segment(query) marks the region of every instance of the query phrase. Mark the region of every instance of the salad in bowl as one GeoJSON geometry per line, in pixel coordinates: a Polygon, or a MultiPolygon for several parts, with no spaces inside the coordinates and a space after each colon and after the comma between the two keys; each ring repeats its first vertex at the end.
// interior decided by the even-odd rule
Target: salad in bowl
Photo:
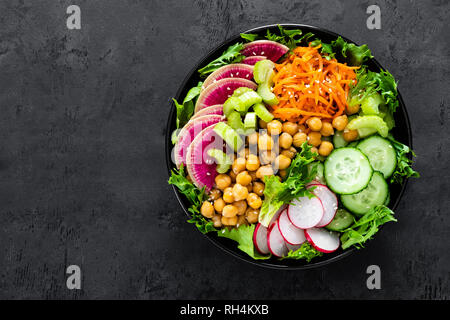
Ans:
{"type": "Polygon", "coordinates": [[[334,259],[366,244],[385,223],[396,221],[393,210],[400,197],[407,179],[420,176],[412,167],[413,152],[408,145],[410,138],[407,116],[393,76],[376,63],[367,45],[359,46],[337,35],[305,26],[279,25],[261,28],[240,35],[219,52],[208,56],[188,79],[197,82],[190,88],[184,88],[185,95],[173,99],[175,107],[170,119],[170,157],[170,183],[176,188],[178,196],[189,215],[189,222],[214,241],[248,260],[271,266],[303,266],[334,259]]]}

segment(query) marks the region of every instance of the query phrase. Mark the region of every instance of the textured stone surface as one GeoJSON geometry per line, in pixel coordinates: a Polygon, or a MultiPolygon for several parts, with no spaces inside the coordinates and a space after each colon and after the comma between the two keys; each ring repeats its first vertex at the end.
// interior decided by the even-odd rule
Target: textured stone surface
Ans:
{"type": "Polygon", "coordinates": [[[382,10],[382,30],[370,31],[365,27],[366,9],[373,1],[255,1],[136,1],[76,1],[82,12],[82,30],[66,29],[66,9],[73,1],[0,1],[0,36],[0,298],[126,298],[130,299],[199,298],[314,298],[321,299],[364,298],[449,298],[450,170],[450,127],[449,94],[450,50],[448,32],[450,1],[377,1],[382,10]],[[259,268],[230,257],[212,245],[188,223],[168,184],[164,153],[164,130],[170,101],[189,70],[210,49],[232,35],[256,26],[281,22],[306,23],[335,31],[359,43],[367,43],[380,62],[396,76],[411,119],[415,149],[418,155],[416,168],[422,173],[422,179],[411,181],[397,212],[399,223],[391,225],[364,250],[332,265],[315,270],[284,272],[259,268]],[[71,264],[79,264],[83,272],[83,290],[68,291],[65,286],[65,267],[71,264]],[[366,290],[366,266],[378,264],[382,271],[382,290],[366,290]]]}

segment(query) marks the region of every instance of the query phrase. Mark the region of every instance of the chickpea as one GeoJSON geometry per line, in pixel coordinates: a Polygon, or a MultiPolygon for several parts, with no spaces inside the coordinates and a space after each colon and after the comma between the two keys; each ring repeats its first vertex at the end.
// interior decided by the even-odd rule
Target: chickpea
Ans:
{"type": "Polygon", "coordinates": [[[267,124],[267,130],[270,135],[280,135],[280,134],[282,131],[282,124],[280,121],[276,120],[273,120],[268,123],[267,124]]]}
{"type": "Polygon", "coordinates": [[[208,200],[212,201],[217,199],[221,197],[221,193],[222,194],[220,190],[216,189],[212,189],[209,194],[208,196],[208,200]]]}
{"type": "Polygon", "coordinates": [[[215,215],[211,218],[213,222],[214,226],[214,227],[218,228],[222,227],[221,219],[221,215],[215,214],[217,215],[215,215]]]}
{"type": "Polygon", "coordinates": [[[223,209],[226,204],[224,200],[222,199],[224,198],[219,198],[214,201],[214,208],[216,212],[221,213],[223,209]]]}
{"type": "Polygon", "coordinates": [[[287,175],[287,171],[285,170],[281,170],[280,169],[279,174],[282,179],[285,179],[287,175]]]}
{"type": "Polygon", "coordinates": [[[248,183],[250,184],[246,185],[246,187],[249,193],[252,192],[253,189],[252,184],[253,183],[248,183]]]}
{"type": "Polygon", "coordinates": [[[313,132],[315,131],[308,133],[307,139],[309,144],[315,147],[318,147],[321,143],[321,134],[318,132],[313,132]]]}
{"type": "Polygon", "coordinates": [[[306,123],[308,126],[312,131],[320,131],[322,128],[322,124],[323,126],[321,119],[317,117],[312,117],[307,120],[306,123]]]}
{"type": "Polygon", "coordinates": [[[223,193],[223,200],[227,203],[233,203],[235,201],[233,193],[233,188],[231,187],[229,187],[225,189],[223,193]]]}
{"type": "Polygon", "coordinates": [[[250,173],[249,171],[249,175],[252,177],[252,181],[253,181],[257,180],[256,173],[256,171],[251,171],[250,173]]]}
{"type": "Polygon", "coordinates": [[[241,215],[245,214],[247,208],[247,204],[246,200],[241,200],[233,203],[233,204],[237,209],[237,215],[241,215]]]}
{"type": "Polygon", "coordinates": [[[320,146],[318,151],[320,156],[327,156],[333,151],[334,147],[332,143],[328,141],[323,141],[320,146]]]}
{"type": "Polygon", "coordinates": [[[287,169],[290,165],[291,164],[291,160],[290,158],[285,156],[285,155],[280,154],[276,159],[275,162],[276,167],[281,170],[287,169]]]}
{"type": "Polygon", "coordinates": [[[259,214],[259,210],[254,209],[250,208],[248,208],[246,212],[246,218],[249,223],[253,224],[258,222],[259,214]]]}
{"type": "Polygon", "coordinates": [[[293,138],[289,133],[283,132],[280,136],[279,140],[279,144],[282,148],[287,149],[289,149],[291,146],[293,142],[293,138]]]}
{"type": "Polygon", "coordinates": [[[223,208],[222,215],[224,217],[230,218],[236,216],[238,212],[238,208],[236,206],[232,205],[227,205],[223,208]]]}
{"type": "Polygon", "coordinates": [[[343,116],[339,116],[333,119],[332,124],[332,125],[335,129],[339,131],[343,131],[347,125],[348,123],[348,117],[345,115],[341,115],[343,116]]]}
{"type": "Polygon", "coordinates": [[[236,175],[240,172],[245,170],[246,164],[246,159],[242,157],[236,158],[232,165],[232,170],[236,175]]]}
{"type": "Polygon", "coordinates": [[[263,180],[265,176],[270,176],[274,174],[273,169],[271,165],[264,165],[266,166],[261,166],[256,172],[256,174],[257,178],[263,180]]]}
{"type": "Polygon", "coordinates": [[[249,155],[250,153],[249,148],[244,148],[242,149],[238,152],[238,154],[239,158],[243,158],[246,159],[249,155]]]}
{"type": "Polygon", "coordinates": [[[360,106],[361,105],[357,104],[352,106],[348,105],[346,107],[346,113],[349,115],[351,115],[359,112],[360,108],[360,106]]]}
{"type": "Polygon", "coordinates": [[[262,201],[260,197],[255,193],[250,193],[247,197],[247,202],[250,207],[254,209],[258,209],[261,207],[262,203],[262,201]]]}
{"type": "Polygon", "coordinates": [[[266,129],[267,127],[267,123],[261,119],[259,119],[258,123],[260,128],[262,129],[266,129]]]}
{"type": "Polygon", "coordinates": [[[280,153],[283,155],[291,159],[293,159],[295,156],[296,152],[295,148],[291,147],[290,149],[284,150],[280,153]]]}
{"type": "Polygon", "coordinates": [[[292,136],[293,136],[297,133],[299,128],[298,125],[298,124],[291,122],[284,122],[282,128],[283,132],[287,133],[292,136]]]}
{"type": "Polygon", "coordinates": [[[306,130],[307,130],[305,125],[304,124],[300,124],[298,127],[298,129],[299,127],[298,132],[306,132],[306,130]]]}
{"type": "Polygon", "coordinates": [[[247,223],[247,219],[246,221],[245,215],[241,215],[239,216],[238,217],[237,224],[235,225],[239,226],[242,225],[246,225],[247,223]]]}
{"type": "Polygon", "coordinates": [[[230,170],[228,173],[228,174],[230,177],[233,184],[236,180],[236,175],[237,177],[236,173],[233,172],[233,170],[230,170]]]}
{"type": "Polygon", "coordinates": [[[323,122],[321,132],[320,130],[321,135],[327,137],[333,135],[334,133],[333,125],[331,123],[327,122],[323,122]]]}
{"type": "Polygon", "coordinates": [[[275,160],[276,156],[277,155],[273,152],[269,151],[263,151],[260,153],[260,157],[259,157],[261,165],[266,165],[271,163],[275,160]]]}
{"type": "Polygon", "coordinates": [[[236,177],[236,183],[241,185],[243,186],[247,186],[250,182],[251,184],[252,179],[250,175],[249,175],[247,171],[241,171],[236,177]]]}
{"type": "Polygon", "coordinates": [[[251,145],[256,145],[258,143],[258,139],[259,135],[258,132],[254,132],[248,136],[248,144],[251,145]]]}
{"type": "Polygon", "coordinates": [[[274,144],[272,137],[267,134],[262,134],[264,135],[260,135],[258,141],[258,146],[260,150],[271,150],[274,144]]]}
{"type": "Polygon", "coordinates": [[[237,183],[234,186],[232,189],[234,200],[237,201],[246,199],[248,195],[248,189],[245,187],[237,183]]]}
{"type": "Polygon", "coordinates": [[[232,181],[231,182],[231,177],[226,174],[220,174],[216,176],[215,181],[217,188],[220,188],[218,189],[223,190],[230,186],[232,181]]]}
{"type": "Polygon", "coordinates": [[[232,218],[223,217],[222,215],[221,222],[222,224],[226,226],[235,226],[237,224],[238,218],[237,216],[231,217],[232,218]]]}
{"type": "Polygon", "coordinates": [[[264,183],[260,182],[254,182],[253,185],[253,192],[257,194],[258,196],[262,196],[264,194],[264,190],[265,186],[264,183]]]}
{"type": "Polygon", "coordinates": [[[294,135],[293,140],[293,145],[298,148],[301,147],[304,142],[307,141],[307,137],[306,133],[302,132],[298,132],[298,133],[294,135]]]}
{"type": "Polygon", "coordinates": [[[212,218],[214,214],[214,208],[212,204],[208,201],[204,201],[201,207],[201,211],[200,209],[202,215],[207,218],[212,218]]]}
{"type": "Polygon", "coordinates": [[[314,147],[313,147],[310,149],[311,153],[315,154],[313,153],[318,154],[318,148],[314,147]]]}
{"type": "Polygon", "coordinates": [[[357,130],[353,130],[345,129],[343,132],[343,137],[345,141],[350,142],[356,140],[358,137],[358,132],[357,130]]]}
{"type": "Polygon", "coordinates": [[[246,165],[246,169],[249,171],[256,171],[260,166],[260,161],[257,155],[251,154],[250,154],[247,160],[246,165]]]}

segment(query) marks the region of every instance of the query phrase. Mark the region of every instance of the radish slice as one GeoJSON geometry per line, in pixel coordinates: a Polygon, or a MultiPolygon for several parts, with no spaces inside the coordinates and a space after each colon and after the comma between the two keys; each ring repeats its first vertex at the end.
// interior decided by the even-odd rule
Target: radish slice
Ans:
{"type": "Polygon", "coordinates": [[[277,225],[279,221],[276,221],[269,230],[268,233],[267,239],[268,247],[269,251],[275,256],[277,257],[281,257],[285,256],[288,252],[288,249],[284,240],[284,239],[281,234],[277,225]]]}
{"type": "Polygon", "coordinates": [[[308,229],[313,227],[317,225],[321,220],[324,214],[324,210],[320,199],[316,197],[310,198],[306,197],[301,197],[293,201],[293,202],[288,208],[288,216],[293,225],[301,229],[308,229]]]}
{"type": "Polygon", "coordinates": [[[338,234],[334,232],[321,228],[312,228],[304,230],[305,236],[308,241],[313,247],[319,251],[326,253],[330,253],[335,251],[339,248],[340,240],[338,234]]]}
{"type": "Polygon", "coordinates": [[[297,250],[301,247],[302,244],[294,245],[292,245],[286,242],[286,247],[287,245],[288,250],[296,251],[297,250]]]}
{"type": "Polygon", "coordinates": [[[265,255],[270,253],[268,246],[267,237],[267,228],[262,225],[258,223],[254,230],[253,241],[256,248],[260,253],[265,255]]]}
{"type": "Polygon", "coordinates": [[[322,184],[315,184],[308,187],[315,187],[312,192],[321,200],[323,206],[324,212],[323,216],[321,220],[315,227],[323,227],[329,224],[333,219],[337,211],[338,207],[338,200],[336,196],[329,188],[322,184]]]}
{"type": "Polygon", "coordinates": [[[306,241],[303,230],[298,228],[292,224],[288,217],[287,208],[281,214],[278,220],[278,228],[286,243],[292,245],[300,245],[306,241]]]}

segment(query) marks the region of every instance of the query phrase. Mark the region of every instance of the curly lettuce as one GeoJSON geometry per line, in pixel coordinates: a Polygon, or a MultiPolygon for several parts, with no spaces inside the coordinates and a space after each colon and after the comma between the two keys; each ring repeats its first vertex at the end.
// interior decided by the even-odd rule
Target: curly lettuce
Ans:
{"type": "MultiPolygon", "coordinates": [[[[176,123],[177,129],[183,127],[189,120],[192,116],[194,112],[195,104],[196,100],[200,93],[202,88],[203,82],[198,82],[197,86],[190,89],[184,98],[182,103],[179,103],[176,99],[172,99],[175,105],[177,114],[176,123]]],[[[172,137],[172,143],[174,140],[172,137]]]]}
{"type": "Polygon", "coordinates": [[[412,168],[413,160],[409,157],[409,153],[413,157],[417,156],[411,148],[404,144],[394,139],[392,135],[388,135],[387,139],[388,138],[392,144],[396,153],[397,157],[397,165],[394,172],[391,177],[390,180],[391,183],[397,183],[401,184],[404,180],[404,179],[412,177],[416,178],[420,177],[420,174],[412,168]]]}
{"type": "Polygon", "coordinates": [[[304,259],[308,262],[310,262],[313,258],[322,256],[324,254],[323,253],[315,249],[310,243],[306,242],[304,242],[300,247],[300,248],[294,251],[290,250],[286,256],[281,258],[281,260],[288,259],[292,259],[299,260],[304,259]]]}
{"type": "Polygon", "coordinates": [[[221,67],[232,63],[236,63],[241,61],[245,58],[240,52],[244,47],[242,43],[237,43],[230,46],[223,52],[221,56],[211,62],[204,67],[198,70],[200,77],[205,77],[209,74],[215,71],[221,67]]]}

